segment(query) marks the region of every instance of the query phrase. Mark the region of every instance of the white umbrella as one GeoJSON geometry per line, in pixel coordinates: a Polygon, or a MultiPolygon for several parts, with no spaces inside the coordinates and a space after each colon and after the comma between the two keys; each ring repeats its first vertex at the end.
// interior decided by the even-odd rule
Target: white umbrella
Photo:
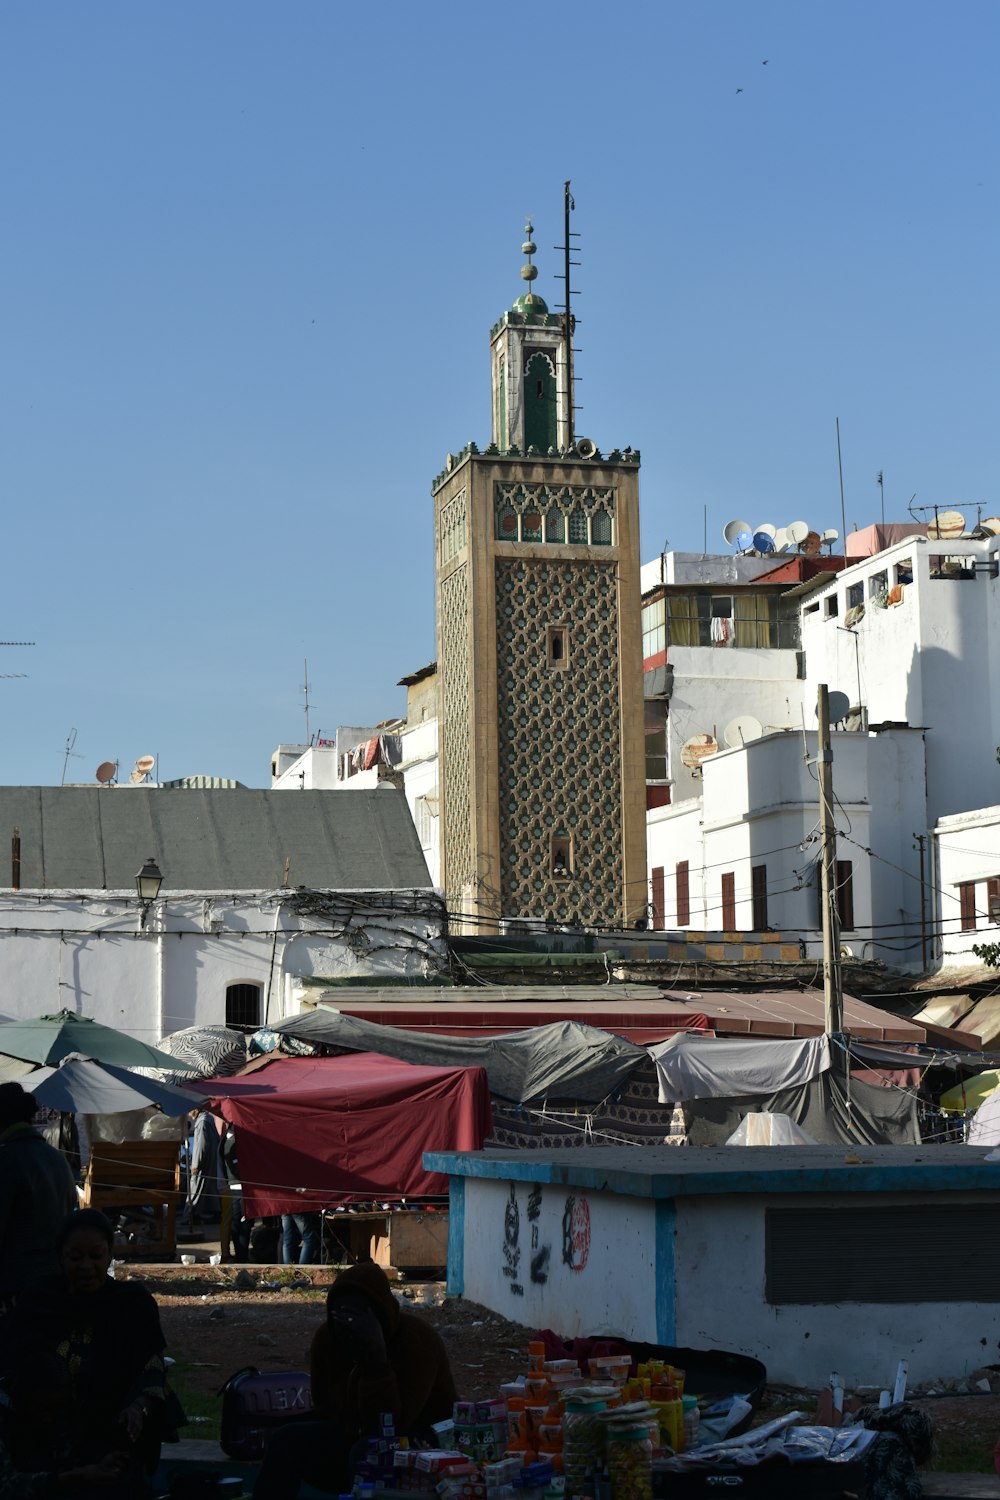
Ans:
{"type": "Polygon", "coordinates": [[[183,1088],[163,1083],[125,1068],[72,1054],[64,1059],[57,1068],[43,1067],[23,1079],[22,1084],[45,1108],[89,1114],[111,1114],[158,1106],[167,1116],[181,1116],[203,1101],[196,1095],[183,1088]]]}

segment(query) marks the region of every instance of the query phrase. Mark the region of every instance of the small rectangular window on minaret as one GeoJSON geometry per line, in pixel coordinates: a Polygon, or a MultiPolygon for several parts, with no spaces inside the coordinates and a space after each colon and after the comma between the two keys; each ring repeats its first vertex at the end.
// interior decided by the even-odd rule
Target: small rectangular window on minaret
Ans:
{"type": "Polygon", "coordinates": [[[571,879],[573,874],[573,844],[572,837],[563,833],[556,833],[551,836],[551,876],[556,879],[571,879]]]}
{"type": "Polygon", "coordinates": [[[564,625],[548,626],[546,638],[546,661],[550,669],[557,670],[564,670],[568,667],[569,657],[569,637],[568,628],[564,625]]]}

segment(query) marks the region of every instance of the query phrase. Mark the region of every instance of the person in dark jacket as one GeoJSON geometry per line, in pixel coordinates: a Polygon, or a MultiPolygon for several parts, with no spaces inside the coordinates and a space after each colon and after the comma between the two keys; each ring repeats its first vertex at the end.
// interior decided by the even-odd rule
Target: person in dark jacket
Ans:
{"type": "Polygon", "coordinates": [[[317,1420],[277,1429],[268,1444],[253,1500],[295,1500],[301,1480],[336,1494],[350,1490],[355,1453],[361,1452],[366,1438],[380,1434],[383,1413],[392,1415],[396,1433],[429,1442],[431,1424],[451,1417],[457,1394],[445,1346],[436,1329],[417,1315],[400,1308],[384,1270],[372,1263],[354,1265],[339,1274],[328,1292],[326,1321],[313,1338],[310,1355],[312,1397],[317,1420]]]}
{"type": "Polygon", "coordinates": [[[23,1293],[60,1269],[54,1242],[67,1213],[78,1205],[73,1173],[61,1151],[48,1144],[31,1124],[37,1110],[36,1100],[18,1082],[0,1084],[0,1307],[10,1307],[23,1293]]]}

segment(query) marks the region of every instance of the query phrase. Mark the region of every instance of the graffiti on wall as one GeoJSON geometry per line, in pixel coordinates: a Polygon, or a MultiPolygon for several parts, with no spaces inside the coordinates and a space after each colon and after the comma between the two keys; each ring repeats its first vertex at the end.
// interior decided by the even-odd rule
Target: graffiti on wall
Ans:
{"type": "MultiPolygon", "coordinates": [[[[591,1232],[589,1203],[584,1195],[570,1193],[564,1200],[561,1220],[562,1248],[560,1262],[554,1262],[552,1244],[547,1240],[541,1223],[543,1195],[541,1185],[534,1184],[528,1193],[526,1205],[528,1236],[527,1270],[530,1283],[538,1288],[546,1285],[555,1269],[563,1265],[572,1273],[581,1273],[586,1267],[590,1254],[591,1232]]],[[[504,1210],[502,1256],[502,1274],[509,1284],[511,1295],[524,1297],[521,1234],[521,1211],[517,1196],[517,1185],[511,1182],[504,1210]]]]}

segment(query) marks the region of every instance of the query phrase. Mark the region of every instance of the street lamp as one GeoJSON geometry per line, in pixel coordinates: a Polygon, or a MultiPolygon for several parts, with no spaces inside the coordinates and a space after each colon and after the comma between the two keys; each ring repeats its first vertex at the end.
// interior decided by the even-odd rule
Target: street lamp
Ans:
{"type": "Polygon", "coordinates": [[[156,900],[163,882],[163,876],[153,858],[149,857],[136,876],[136,884],[140,908],[140,925],[144,927],[151,904],[156,900]]]}

